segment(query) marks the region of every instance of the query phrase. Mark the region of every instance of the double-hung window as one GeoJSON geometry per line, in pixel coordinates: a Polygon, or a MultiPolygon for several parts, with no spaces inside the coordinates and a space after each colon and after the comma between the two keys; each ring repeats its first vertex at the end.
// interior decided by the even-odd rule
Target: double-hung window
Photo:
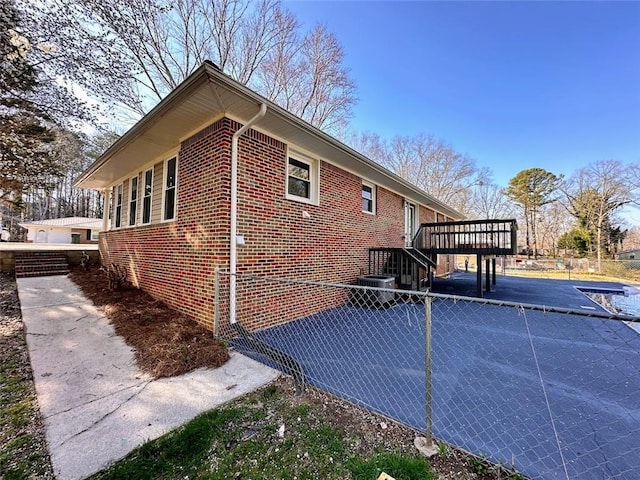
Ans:
{"type": "Polygon", "coordinates": [[[130,178],[129,207],[129,220],[128,225],[132,226],[136,224],[137,216],[138,194],[138,176],[130,178]]]}
{"type": "Polygon", "coordinates": [[[318,175],[318,162],[304,159],[297,157],[289,157],[287,167],[287,198],[300,201],[307,203],[318,204],[318,186],[319,182],[318,175]]]}
{"type": "Polygon", "coordinates": [[[177,156],[169,159],[165,162],[164,177],[163,202],[163,220],[167,221],[175,219],[176,207],[176,196],[177,174],[177,156]]]}
{"type": "Polygon", "coordinates": [[[364,181],[362,183],[362,211],[366,213],[375,214],[375,210],[376,190],[375,185],[364,181]]]}
{"type": "Polygon", "coordinates": [[[114,216],[115,228],[120,228],[121,224],[122,209],[123,191],[123,185],[121,184],[116,187],[115,198],[115,214],[114,216]]]}
{"type": "Polygon", "coordinates": [[[152,193],[153,191],[153,168],[144,171],[143,183],[143,187],[142,212],[142,217],[141,224],[147,224],[151,222],[152,193]]]}

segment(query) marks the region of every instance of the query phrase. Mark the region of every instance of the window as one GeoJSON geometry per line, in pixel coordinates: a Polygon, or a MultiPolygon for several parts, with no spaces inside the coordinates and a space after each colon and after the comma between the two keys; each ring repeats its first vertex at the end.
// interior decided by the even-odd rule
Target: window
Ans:
{"type": "Polygon", "coordinates": [[[98,241],[99,239],[99,230],[91,230],[91,240],[94,241],[98,241]]]}
{"type": "Polygon", "coordinates": [[[163,208],[163,220],[173,220],[175,217],[176,195],[177,171],[177,158],[174,157],[166,161],[165,165],[164,174],[163,208]]]}
{"type": "Polygon", "coordinates": [[[142,211],[142,224],[146,224],[150,223],[151,219],[151,209],[153,185],[153,169],[150,169],[144,172],[143,200],[142,211]]]}
{"type": "Polygon", "coordinates": [[[138,194],[138,176],[130,178],[129,210],[129,225],[132,226],[136,224],[137,216],[138,194]]]}
{"type": "Polygon", "coordinates": [[[368,183],[363,181],[362,186],[362,211],[368,213],[375,214],[375,202],[376,190],[375,185],[368,183]]]}
{"type": "Polygon", "coordinates": [[[287,198],[314,204],[318,204],[318,162],[312,161],[302,160],[290,157],[288,161],[287,180],[287,198]]]}
{"type": "Polygon", "coordinates": [[[415,204],[406,201],[404,202],[405,216],[405,246],[411,247],[413,243],[413,236],[417,233],[416,229],[417,221],[417,208],[415,204]]]}
{"type": "Polygon", "coordinates": [[[90,229],[86,229],[86,235],[85,239],[88,241],[92,240],[92,230],[90,229]]]}
{"type": "Polygon", "coordinates": [[[114,218],[115,224],[115,228],[119,228],[121,225],[122,203],[123,192],[123,188],[122,183],[116,187],[115,202],[115,213],[114,218]]]}

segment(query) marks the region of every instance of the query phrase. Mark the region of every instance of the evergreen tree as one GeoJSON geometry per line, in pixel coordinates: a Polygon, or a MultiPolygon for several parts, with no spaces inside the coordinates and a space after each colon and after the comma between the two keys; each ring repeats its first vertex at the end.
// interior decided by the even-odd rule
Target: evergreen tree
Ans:
{"type": "Polygon", "coordinates": [[[505,192],[508,197],[523,208],[526,228],[526,236],[527,256],[531,257],[531,243],[533,243],[533,250],[534,258],[537,258],[537,241],[536,230],[537,216],[539,208],[556,200],[555,194],[563,177],[558,177],[552,173],[540,168],[531,168],[519,172],[516,176],[511,179],[505,192]]]}
{"type": "Polygon", "coordinates": [[[51,156],[51,147],[56,135],[52,129],[54,123],[42,106],[37,102],[39,85],[37,69],[28,62],[29,52],[34,48],[29,40],[20,30],[20,17],[13,0],[7,0],[0,4],[0,202],[19,207],[22,203],[23,192],[30,188],[39,188],[47,190],[52,188],[52,179],[62,174],[62,165],[51,156]]]}

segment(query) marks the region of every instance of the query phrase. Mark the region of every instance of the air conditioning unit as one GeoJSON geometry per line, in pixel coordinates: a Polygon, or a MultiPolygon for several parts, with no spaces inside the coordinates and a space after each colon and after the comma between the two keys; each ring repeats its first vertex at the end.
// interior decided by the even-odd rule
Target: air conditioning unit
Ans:
{"type": "MultiPolygon", "coordinates": [[[[391,303],[395,300],[395,292],[391,291],[369,290],[361,290],[357,293],[360,295],[362,302],[367,305],[383,305],[391,303]]],[[[364,275],[358,277],[357,282],[359,286],[371,287],[389,289],[394,289],[395,283],[395,277],[383,275],[364,275]]]]}

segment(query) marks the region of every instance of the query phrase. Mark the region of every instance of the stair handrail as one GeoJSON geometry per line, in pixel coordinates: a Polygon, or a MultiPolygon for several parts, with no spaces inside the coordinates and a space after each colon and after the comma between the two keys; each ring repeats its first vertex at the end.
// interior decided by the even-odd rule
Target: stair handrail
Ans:
{"type": "Polygon", "coordinates": [[[422,225],[421,223],[418,229],[418,230],[412,239],[411,244],[410,246],[414,248],[420,249],[424,248],[423,241],[423,230],[425,226],[424,222],[422,225]]]}
{"type": "Polygon", "coordinates": [[[410,257],[413,261],[417,263],[425,269],[434,268],[437,266],[436,263],[425,255],[419,250],[413,247],[404,247],[402,249],[405,254],[410,257]]]}

